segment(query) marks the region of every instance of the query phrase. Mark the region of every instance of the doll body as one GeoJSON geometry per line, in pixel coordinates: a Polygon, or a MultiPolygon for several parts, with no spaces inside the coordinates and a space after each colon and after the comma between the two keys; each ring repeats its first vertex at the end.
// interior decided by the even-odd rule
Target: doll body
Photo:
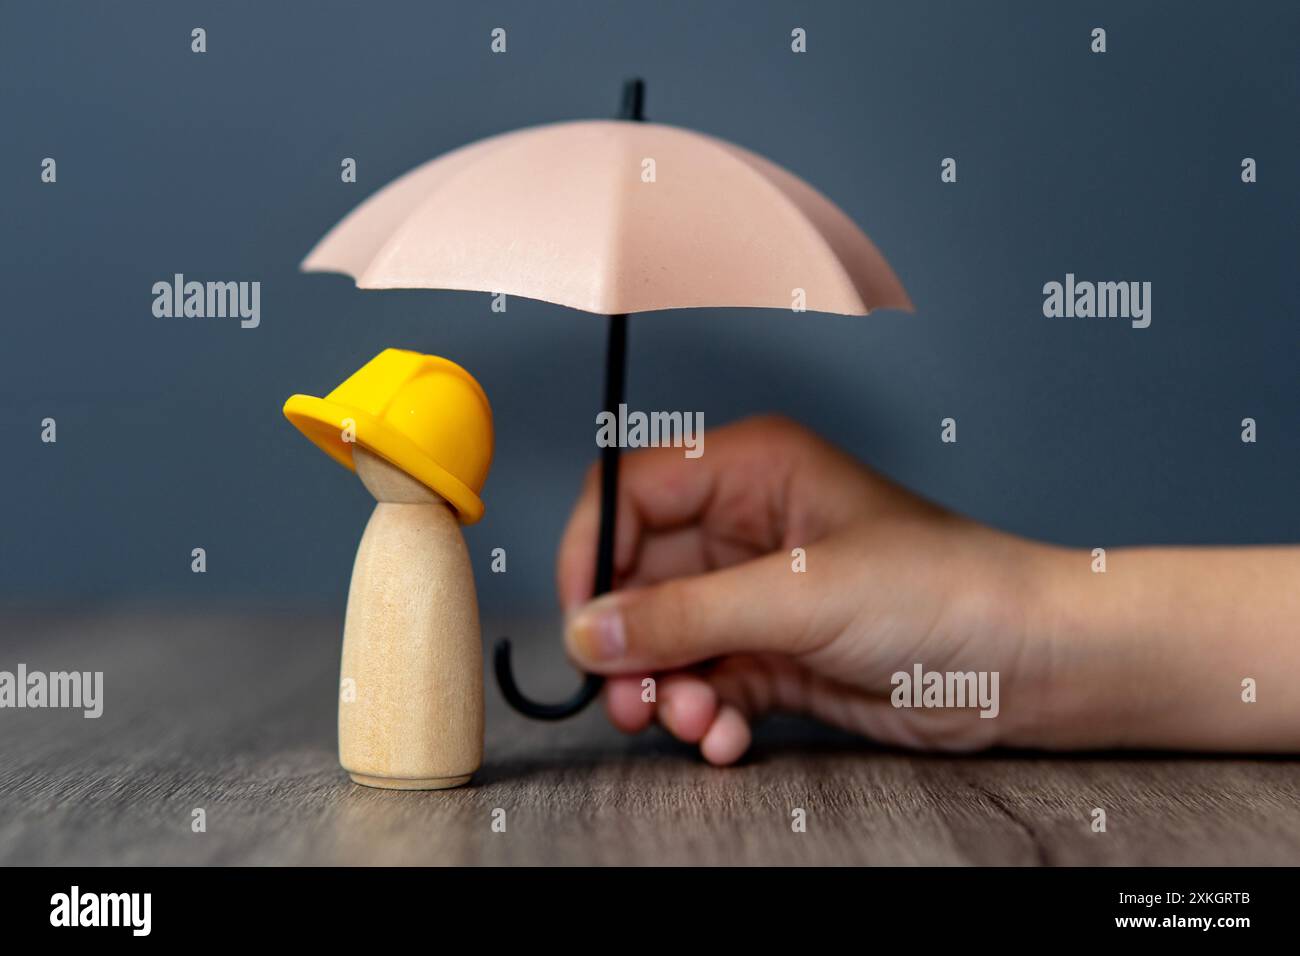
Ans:
{"type": "Polygon", "coordinates": [[[377,502],[359,546],[351,580],[344,628],[339,719],[340,762],[356,783],[391,789],[439,789],[464,785],[481,765],[484,727],[481,635],[472,569],[456,512],[435,492],[376,455],[358,446],[353,453],[357,473],[377,502]]]}

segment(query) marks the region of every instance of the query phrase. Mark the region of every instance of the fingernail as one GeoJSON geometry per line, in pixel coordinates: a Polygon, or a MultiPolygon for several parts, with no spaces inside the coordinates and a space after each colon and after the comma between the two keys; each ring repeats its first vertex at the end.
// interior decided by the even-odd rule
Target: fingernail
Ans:
{"type": "Polygon", "coordinates": [[[585,660],[609,662],[621,658],[626,650],[626,638],[622,615],[613,597],[603,597],[592,602],[572,615],[568,626],[571,645],[577,657],[585,660]]]}

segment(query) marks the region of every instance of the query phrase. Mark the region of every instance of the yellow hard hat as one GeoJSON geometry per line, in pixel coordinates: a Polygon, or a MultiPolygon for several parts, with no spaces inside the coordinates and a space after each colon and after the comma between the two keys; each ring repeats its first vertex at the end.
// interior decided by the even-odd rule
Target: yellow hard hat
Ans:
{"type": "Polygon", "coordinates": [[[481,518],[485,509],[479,497],[493,456],[493,423],[489,401],[479,383],[459,365],[440,357],[391,348],[380,353],[322,399],[297,393],[288,399],[283,410],[290,422],[339,463],[353,470],[352,443],[356,442],[438,493],[455,508],[463,524],[473,524],[481,518]]]}

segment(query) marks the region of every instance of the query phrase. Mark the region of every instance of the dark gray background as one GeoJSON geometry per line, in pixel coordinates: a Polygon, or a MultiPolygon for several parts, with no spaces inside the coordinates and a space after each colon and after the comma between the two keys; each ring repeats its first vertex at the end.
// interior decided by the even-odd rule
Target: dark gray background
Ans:
{"type": "Polygon", "coordinates": [[[1143,542],[1293,542],[1300,538],[1296,299],[1300,7],[1266,4],[826,3],[463,4],[391,3],[9,3],[0,22],[0,231],[4,268],[0,427],[4,450],[0,600],[15,603],[117,599],[340,604],[371,499],[282,419],[281,403],[296,390],[322,395],[385,345],[431,351],[460,361],[481,380],[495,407],[498,444],[482,523],[467,531],[485,610],[550,609],[553,551],[593,445],[605,324],[589,315],[515,298],[497,315],[484,294],[357,291],[346,277],[298,274],[300,258],[339,217],[402,171],[461,144],[522,125],[612,114],[624,75],[646,76],[649,118],[707,131],[765,154],[822,189],[866,229],[903,279],[918,312],[854,318],[740,310],[661,313],[632,320],[630,398],[633,407],[702,410],[709,426],[768,409],[795,416],[920,493],[1011,531],[1086,547],[1143,542]],[[177,272],[194,279],[262,281],[262,327],[243,331],[234,320],[154,319],[151,284],[177,272]],[[1153,324],[1043,318],[1041,286],[1070,270],[1083,279],[1152,281],[1153,324]],[[507,547],[509,574],[487,574],[488,553],[507,547]],[[958,418],[959,444],[939,443],[941,417],[958,418]],[[1243,416],[1259,420],[1258,445],[1238,441],[1243,416]],[[1089,53],[1091,27],[1107,28],[1109,53],[1089,53]],[[343,156],[358,158],[359,183],[338,181],[343,156]],[[1258,159],[1260,182],[1240,183],[1241,157],[1258,159]],[[509,53],[489,53],[489,31],[508,29],[509,53]],[[940,183],[939,161],[958,158],[959,183],[940,183]],[[208,53],[190,53],[191,27],[208,29],[208,53]],[[190,549],[207,548],[208,574],[190,573],[190,549]],[[793,26],[807,28],[809,53],[789,52],[793,26]],[[58,444],[40,443],[42,417],[58,419],[58,444]],[[58,184],[38,181],[44,156],[58,159],[58,184]]]}

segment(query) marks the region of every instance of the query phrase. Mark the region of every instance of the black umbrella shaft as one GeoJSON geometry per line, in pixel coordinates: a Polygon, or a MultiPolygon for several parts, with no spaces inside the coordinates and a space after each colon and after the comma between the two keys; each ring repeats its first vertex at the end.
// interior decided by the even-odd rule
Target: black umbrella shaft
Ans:
{"type": "MultiPolygon", "coordinates": [[[[601,675],[587,674],[581,687],[569,700],[554,704],[539,703],[524,697],[513,677],[509,640],[503,639],[495,647],[494,668],[503,697],[517,711],[535,719],[560,720],[580,712],[599,695],[605,680],[601,675]]],[[[601,449],[600,513],[593,595],[597,596],[609,592],[613,587],[619,467],[621,449],[616,441],[601,449]]],[[[609,320],[605,372],[604,407],[617,418],[625,393],[627,315],[610,315],[609,320]]]]}
{"type": "Polygon", "coordinates": [[[644,82],[640,79],[632,79],[625,82],[623,90],[623,98],[619,118],[623,120],[642,121],[644,118],[643,114],[644,94],[644,82]]]}
{"type": "MultiPolygon", "coordinates": [[[[601,449],[601,494],[600,519],[593,596],[599,596],[613,589],[614,560],[620,457],[621,449],[616,441],[601,449]]],[[[618,421],[625,394],[627,327],[627,315],[613,315],[609,317],[605,377],[604,409],[618,421]]]]}
{"type": "MultiPolygon", "coordinates": [[[[620,447],[616,441],[601,450],[601,509],[593,596],[605,594],[613,589],[614,557],[619,474],[620,447]]],[[[627,315],[619,314],[609,316],[605,374],[604,409],[619,421],[619,406],[624,402],[626,370],[627,315]]],[[[620,120],[643,121],[644,81],[632,78],[624,84],[620,120]]]]}
{"type": "MultiPolygon", "coordinates": [[[[605,680],[601,675],[587,674],[582,686],[569,700],[556,704],[544,704],[530,700],[523,695],[513,677],[509,639],[501,639],[495,648],[494,669],[503,697],[516,710],[535,719],[560,720],[580,712],[598,696],[605,680]]],[[[617,441],[601,449],[600,515],[593,596],[605,594],[613,589],[620,450],[617,441]]],[[[609,315],[605,376],[604,409],[618,419],[625,392],[627,337],[627,315],[609,315]]],[[[625,82],[619,119],[633,121],[643,121],[644,83],[639,78],[625,82]]]]}

